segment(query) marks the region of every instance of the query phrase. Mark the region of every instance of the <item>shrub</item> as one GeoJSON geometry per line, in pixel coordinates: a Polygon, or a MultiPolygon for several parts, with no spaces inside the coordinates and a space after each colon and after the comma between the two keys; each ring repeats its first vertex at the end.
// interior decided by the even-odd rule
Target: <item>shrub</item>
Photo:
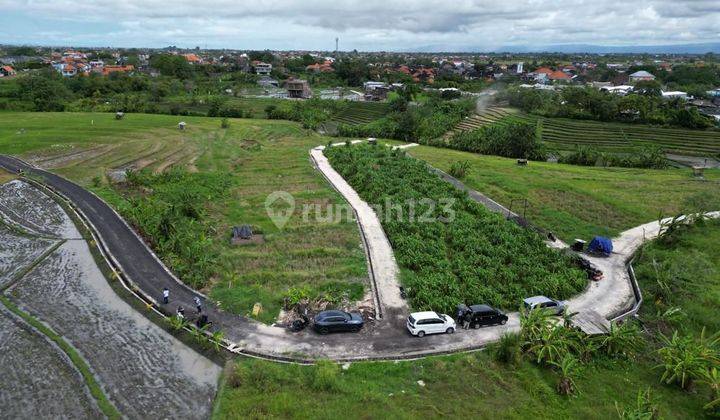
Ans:
{"type": "Polygon", "coordinates": [[[226,129],[230,127],[230,123],[228,119],[226,118],[222,118],[221,123],[221,128],[226,129]]]}
{"type": "Polygon", "coordinates": [[[643,343],[640,331],[635,324],[628,322],[619,325],[612,323],[609,333],[598,337],[600,349],[608,355],[613,356],[622,355],[631,357],[642,348],[643,343]]]}
{"type": "Polygon", "coordinates": [[[475,130],[459,132],[450,139],[447,147],[470,152],[516,158],[524,158],[536,160],[543,160],[547,159],[547,153],[543,145],[538,140],[535,124],[523,122],[511,122],[507,124],[494,124],[481,127],[475,130]]]}
{"type": "Polygon", "coordinates": [[[521,337],[519,333],[506,332],[501,337],[500,341],[496,344],[494,354],[497,361],[512,365],[517,365],[520,363],[522,356],[521,337]]]}
{"type": "Polygon", "coordinates": [[[470,166],[470,161],[457,161],[452,163],[449,172],[450,175],[456,178],[461,179],[465,178],[469,172],[470,166]]]}
{"type": "Polygon", "coordinates": [[[637,395],[635,406],[621,410],[616,402],[615,404],[618,415],[622,420],[654,420],[659,418],[659,413],[657,405],[651,397],[650,388],[639,391],[637,395]]]}
{"type": "Polygon", "coordinates": [[[684,389],[688,389],[694,380],[704,377],[706,372],[718,363],[718,351],[717,347],[720,340],[720,336],[705,338],[705,329],[697,340],[691,336],[680,336],[676,330],[670,338],[660,333],[663,347],[657,350],[662,362],[658,367],[663,369],[661,380],[667,384],[676,383],[684,389]]]}

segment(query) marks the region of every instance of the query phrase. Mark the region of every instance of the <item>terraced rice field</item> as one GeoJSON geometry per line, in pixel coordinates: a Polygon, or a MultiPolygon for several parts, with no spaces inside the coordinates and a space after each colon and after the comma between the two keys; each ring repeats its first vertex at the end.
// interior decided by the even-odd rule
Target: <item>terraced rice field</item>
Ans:
{"type": "Polygon", "coordinates": [[[220,368],[183,344],[118,297],[96,264],[88,246],[61,207],[47,195],[24,182],[11,181],[0,186],[0,215],[14,225],[0,225],[0,285],[3,301],[0,307],[0,401],[4,417],[17,418],[99,418],[97,405],[88,392],[77,369],[77,361],[69,359],[67,349],[55,345],[45,338],[52,336],[46,331],[38,332],[4,307],[12,308],[41,323],[78,353],[112,405],[128,418],[209,418],[220,368]],[[48,248],[52,242],[33,233],[42,220],[49,222],[42,235],[56,235],[55,246],[48,248]]]}
{"type": "Polygon", "coordinates": [[[344,110],[332,119],[333,122],[351,125],[363,124],[371,122],[384,116],[388,110],[388,106],[386,103],[372,102],[349,102],[344,110]]]}
{"type": "Polygon", "coordinates": [[[10,312],[0,305],[0,389],[0,403],[3,418],[14,419],[23,418],[27,419],[40,418],[102,418],[102,414],[89,393],[80,374],[61,350],[43,336],[32,329],[10,312]]]}
{"type": "Polygon", "coordinates": [[[542,134],[542,139],[551,146],[562,151],[575,149],[579,145],[593,146],[607,152],[620,153],[631,152],[641,147],[654,145],[662,147],[667,153],[698,156],[711,156],[720,154],[720,131],[708,130],[689,130],[673,128],[665,128],[636,124],[611,123],[555,118],[546,118],[525,114],[510,108],[491,107],[481,114],[470,117],[463,121],[453,132],[472,130],[491,123],[506,124],[512,121],[522,121],[538,124],[542,134]]]}

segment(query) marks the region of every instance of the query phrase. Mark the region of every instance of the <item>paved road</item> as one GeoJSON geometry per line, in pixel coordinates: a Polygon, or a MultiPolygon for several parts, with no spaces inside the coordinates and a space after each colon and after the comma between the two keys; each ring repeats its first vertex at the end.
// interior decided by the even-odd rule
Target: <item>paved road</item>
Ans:
{"type": "MultiPolygon", "coordinates": [[[[292,333],[282,328],[268,326],[237,315],[226,313],[209,301],[205,303],[205,311],[217,327],[225,332],[226,337],[247,353],[253,353],[267,356],[300,359],[329,358],[341,360],[363,359],[367,358],[380,359],[421,356],[426,354],[458,351],[478,348],[499,339],[504,332],[519,329],[518,314],[510,314],[508,325],[467,331],[459,331],[452,335],[435,335],[420,339],[410,336],[404,328],[404,320],[407,315],[404,308],[385,307],[386,311],[383,320],[370,325],[358,334],[340,334],[321,336],[307,330],[299,333],[292,333]]],[[[159,300],[163,287],[171,290],[171,303],[162,307],[168,313],[174,313],[179,303],[190,309],[194,297],[200,295],[177,280],[154,255],[118,214],[103,201],[85,189],[61,177],[46,171],[32,167],[16,158],[0,155],[0,166],[13,172],[20,170],[37,177],[44,183],[67,197],[92,223],[111,254],[115,256],[123,272],[145,292],[159,300]]],[[[620,275],[615,278],[606,279],[605,289],[613,289],[615,284],[624,284],[628,280],[621,274],[626,254],[617,254],[604,263],[613,266],[620,275]]],[[[599,297],[607,308],[616,308],[628,304],[623,293],[615,294],[610,293],[599,297]]],[[[574,310],[593,309],[598,305],[597,299],[583,300],[580,294],[576,305],[572,305],[574,310]]],[[[627,252],[634,252],[635,247],[628,247],[627,252]]],[[[633,234],[629,241],[638,239],[633,234]]],[[[591,287],[586,293],[594,292],[591,287]]]]}

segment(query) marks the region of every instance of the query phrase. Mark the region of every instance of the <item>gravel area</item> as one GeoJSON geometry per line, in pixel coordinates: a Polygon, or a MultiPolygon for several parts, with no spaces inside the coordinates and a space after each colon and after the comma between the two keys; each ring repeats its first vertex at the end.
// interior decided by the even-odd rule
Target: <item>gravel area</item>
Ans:
{"type": "Polygon", "coordinates": [[[38,258],[48,249],[53,245],[55,241],[21,235],[14,232],[5,225],[0,224],[0,288],[6,285],[19,272],[38,258]]]}
{"type": "Polygon", "coordinates": [[[66,419],[99,418],[103,415],[96,406],[79,373],[61,350],[43,336],[33,330],[0,305],[0,418],[11,419],[66,419]]]}
{"type": "Polygon", "coordinates": [[[8,218],[34,232],[64,238],[79,238],[80,235],[70,219],[56,202],[41,191],[29,184],[19,180],[13,180],[0,186],[0,210],[8,218]]]}
{"type": "Polygon", "coordinates": [[[124,415],[131,418],[209,418],[220,372],[219,367],[190,349],[118,298],[97,267],[85,241],[68,241],[11,288],[9,293],[25,310],[49,325],[75,347],[88,362],[109,398],[124,415]]]}

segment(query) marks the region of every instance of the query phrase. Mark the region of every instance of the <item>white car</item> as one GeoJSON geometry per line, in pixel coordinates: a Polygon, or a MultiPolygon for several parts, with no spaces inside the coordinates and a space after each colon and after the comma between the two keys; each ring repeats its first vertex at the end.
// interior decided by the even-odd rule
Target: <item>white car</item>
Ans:
{"type": "Polygon", "coordinates": [[[424,312],[418,312],[410,314],[407,321],[407,328],[411,334],[418,337],[422,337],[427,334],[444,333],[453,334],[456,328],[456,324],[453,318],[447,315],[441,314],[431,311],[426,311],[424,312]]]}

